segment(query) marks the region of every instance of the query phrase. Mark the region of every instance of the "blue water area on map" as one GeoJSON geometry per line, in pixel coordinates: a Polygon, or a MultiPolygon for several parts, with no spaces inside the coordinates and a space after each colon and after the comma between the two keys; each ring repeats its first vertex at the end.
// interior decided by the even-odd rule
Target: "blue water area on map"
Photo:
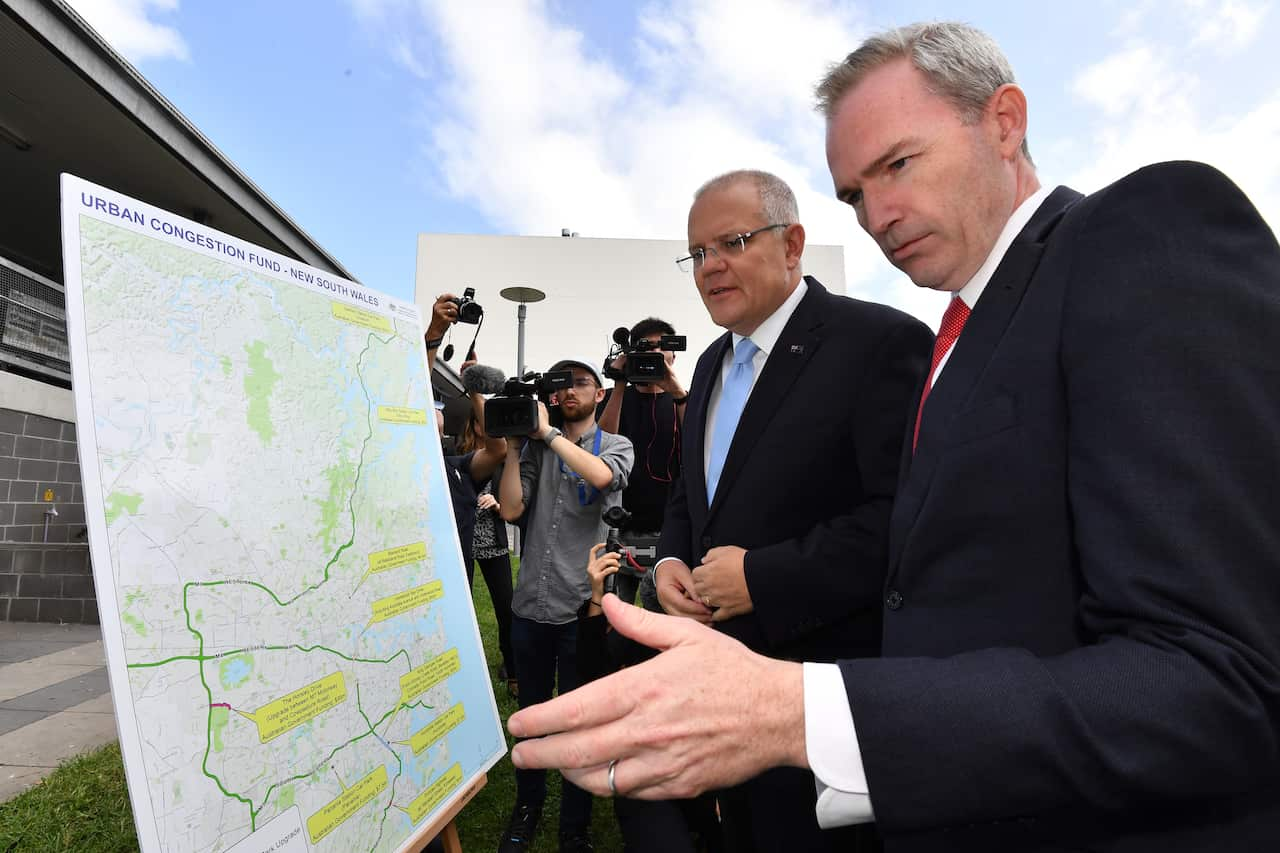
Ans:
{"type": "Polygon", "coordinates": [[[252,669],[248,661],[241,657],[237,657],[226,663],[222,669],[221,679],[225,687],[232,688],[240,686],[249,676],[252,669]]]}

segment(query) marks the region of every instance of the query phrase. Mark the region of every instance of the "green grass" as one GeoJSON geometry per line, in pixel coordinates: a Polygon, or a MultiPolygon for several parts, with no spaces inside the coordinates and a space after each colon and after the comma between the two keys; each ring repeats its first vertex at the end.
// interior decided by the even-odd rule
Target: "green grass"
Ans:
{"type": "MultiPolygon", "coordinates": [[[[99,853],[137,850],[137,843],[118,745],[114,744],[66,763],[37,786],[8,802],[0,803],[0,853],[31,853],[47,851],[93,851],[99,853]]],[[[464,851],[486,853],[495,849],[514,803],[515,779],[509,753],[490,770],[487,784],[461,813],[457,823],[464,851]]],[[[495,619],[483,578],[477,570],[473,596],[491,679],[495,677],[500,657],[495,619]]],[[[548,781],[548,798],[534,848],[537,853],[555,853],[558,839],[559,779],[553,772],[548,781]]],[[[597,799],[593,810],[592,833],[597,849],[603,853],[623,848],[610,801],[597,799]]],[[[502,722],[517,709],[517,702],[507,694],[505,683],[492,680],[502,722]]]]}
{"type": "Polygon", "coordinates": [[[37,786],[0,805],[0,852],[11,853],[22,851],[100,851],[106,853],[137,850],[137,842],[118,744],[111,745],[67,762],[37,786]]]}
{"type": "MultiPolygon", "coordinates": [[[[508,754],[493,767],[488,776],[488,782],[459,816],[458,827],[463,850],[468,852],[492,853],[505,827],[514,803],[515,789],[514,769],[508,756],[513,740],[507,735],[508,754]]],[[[496,622],[483,578],[477,568],[473,597],[486,656],[490,663],[490,676],[494,675],[501,658],[498,648],[496,622]]],[[[548,795],[534,848],[535,853],[554,853],[558,849],[559,775],[551,772],[548,781],[548,795]]],[[[621,851],[622,843],[610,800],[596,799],[592,817],[592,837],[598,851],[621,851]]],[[[505,683],[494,680],[493,685],[500,715],[504,722],[519,706],[507,693],[505,683]]]]}

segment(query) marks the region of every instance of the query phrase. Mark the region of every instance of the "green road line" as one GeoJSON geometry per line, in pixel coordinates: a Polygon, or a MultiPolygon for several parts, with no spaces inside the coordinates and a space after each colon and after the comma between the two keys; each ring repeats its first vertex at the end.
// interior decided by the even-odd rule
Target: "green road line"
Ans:
{"type": "MultiPolygon", "coordinates": [[[[193,626],[188,594],[193,587],[212,588],[233,583],[255,587],[266,593],[278,607],[287,608],[304,596],[330,581],[330,571],[345,551],[353,545],[356,531],[354,503],[363,471],[366,452],[373,435],[373,403],[361,372],[362,362],[376,341],[386,346],[399,335],[395,334],[385,340],[370,333],[364,349],[357,358],[356,372],[366,399],[366,424],[368,432],[363,441],[347,507],[351,526],[350,538],[338,548],[324,567],[322,580],[284,601],[269,587],[255,581],[241,580],[190,582],[184,584],[182,601],[187,630],[198,640],[198,650],[196,655],[177,655],[157,661],[128,664],[128,668],[152,668],[182,661],[197,662],[201,684],[207,696],[206,729],[206,748],[201,764],[201,772],[214,782],[224,795],[247,805],[250,811],[251,831],[256,831],[257,817],[270,801],[271,794],[278,787],[310,777],[340,751],[371,735],[386,745],[375,729],[403,708],[420,707],[434,709],[420,700],[411,704],[397,703],[381,717],[376,725],[370,722],[359,702],[359,685],[357,681],[357,708],[368,726],[367,731],[334,748],[325,759],[308,773],[293,776],[269,785],[260,806],[255,807],[253,801],[227,789],[217,775],[210,772],[207,765],[213,744],[213,702],[212,691],[204,672],[205,662],[245,652],[241,650],[217,655],[206,655],[204,635],[193,626]]],[[[412,661],[407,651],[402,649],[385,659],[353,658],[334,649],[318,645],[306,646],[295,645],[262,647],[255,650],[295,650],[304,653],[323,651],[350,662],[373,664],[389,664],[403,654],[407,666],[412,670],[412,661]]],[[[397,781],[403,770],[403,764],[398,752],[387,746],[398,761],[397,781]]],[[[383,815],[383,824],[390,809],[390,803],[383,815]]],[[[394,800],[394,782],[390,799],[394,800]]]]}
{"type": "MultiPolygon", "coordinates": [[[[316,651],[324,651],[350,662],[373,664],[388,664],[401,655],[409,662],[408,650],[402,649],[385,659],[376,659],[354,658],[336,650],[324,646],[316,645],[306,647],[294,644],[285,646],[254,646],[251,651],[297,651],[305,653],[316,651]]],[[[224,659],[249,652],[250,648],[232,650],[214,655],[184,655],[153,662],[143,662],[128,664],[126,668],[153,668],[180,660],[203,661],[224,659]]]]}
{"type": "MultiPolygon", "coordinates": [[[[188,629],[198,640],[200,682],[206,691],[208,707],[206,718],[206,748],[201,767],[202,773],[215,782],[224,795],[246,804],[250,809],[251,831],[256,831],[256,819],[260,808],[256,809],[251,801],[238,794],[228,791],[218,777],[208,771],[207,764],[212,745],[212,693],[204,674],[204,637],[192,626],[188,597],[192,586],[211,587],[226,585],[229,581],[183,584],[183,607],[188,629]]],[[[371,334],[365,348],[357,359],[356,373],[366,397],[368,434],[362,444],[359,464],[348,505],[352,528],[352,532],[348,542],[341,546],[325,566],[323,580],[319,583],[300,592],[287,602],[282,602],[274,592],[265,586],[256,582],[247,582],[265,591],[279,606],[285,607],[329,580],[329,571],[339,558],[344,550],[353,544],[355,534],[354,501],[363,465],[364,455],[373,432],[371,410],[372,403],[360,371],[360,365],[371,347],[375,336],[371,334]]],[[[272,785],[263,803],[263,808],[268,801],[272,785]]],[[[338,750],[360,739],[356,738],[338,750]]],[[[329,758],[336,753],[336,748],[329,758]]],[[[389,339],[381,343],[389,343],[389,339]]]]}
{"type": "MultiPolygon", "coordinates": [[[[256,817],[252,802],[239,795],[227,790],[218,777],[208,771],[207,764],[212,745],[213,707],[211,690],[205,678],[203,668],[203,661],[199,666],[199,673],[201,684],[205,689],[207,697],[206,732],[206,748],[201,767],[202,773],[215,782],[220,791],[226,796],[246,804],[250,808],[251,824],[251,831],[256,831],[256,817]]],[[[188,592],[192,584],[185,584],[183,591],[183,607],[188,629],[192,633],[197,637],[201,654],[203,654],[204,640],[203,635],[192,626],[188,602],[188,592]]]]}

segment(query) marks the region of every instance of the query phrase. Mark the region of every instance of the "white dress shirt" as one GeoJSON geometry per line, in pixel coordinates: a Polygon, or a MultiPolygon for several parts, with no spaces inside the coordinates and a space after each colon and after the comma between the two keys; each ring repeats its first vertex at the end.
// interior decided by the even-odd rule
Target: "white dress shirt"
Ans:
{"type": "MultiPolygon", "coordinates": [[[[874,814],[854,722],[840,669],[836,664],[803,663],[806,751],[810,767],[814,773],[818,794],[816,813],[819,825],[825,829],[874,821],[874,814]]],[[[984,262],[970,280],[952,297],[963,299],[972,310],[1014,240],[1050,193],[1049,187],[1042,187],[1022,202],[1009,218],[984,262]]],[[[954,345],[943,356],[932,376],[935,384],[949,358],[954,345]]]]}

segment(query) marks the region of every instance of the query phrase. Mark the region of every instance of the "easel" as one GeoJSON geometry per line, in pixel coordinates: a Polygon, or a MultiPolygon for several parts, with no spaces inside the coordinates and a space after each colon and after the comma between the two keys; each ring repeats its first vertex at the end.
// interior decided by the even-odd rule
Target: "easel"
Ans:
{"type": "Polygon", "coordinates": [[[476,778],[472,783],[448,810],[442,812],[431,822],[423,827],[418,834],[419,841],[414,850],[421,853],[438,835],[443,843],[445,853],[463,853],[455,821],[460,812],[487,783],[487,773],[476,778]]]}

